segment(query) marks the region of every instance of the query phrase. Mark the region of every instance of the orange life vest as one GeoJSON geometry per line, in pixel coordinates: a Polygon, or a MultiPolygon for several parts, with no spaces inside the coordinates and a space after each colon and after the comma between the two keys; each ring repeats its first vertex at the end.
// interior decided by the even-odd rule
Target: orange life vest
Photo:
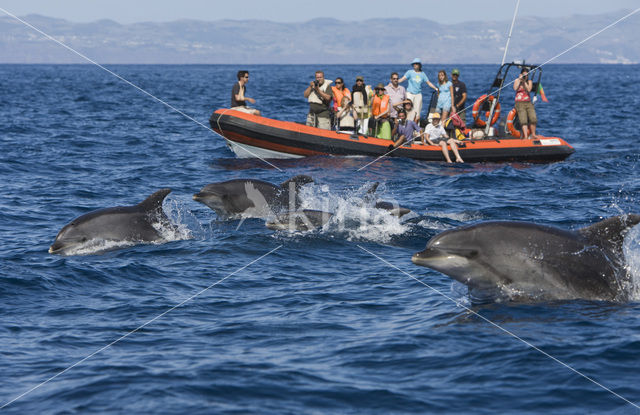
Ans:
{"type": "MultiPolygon", "coordinates": [[[[380,97],[376,94],[373,98],[372,103],[372,115],[377,116],[385,112],[389,109],[390,96],[386,94],[380,97]]],[[[388,117],[388,112],[387,114],[384,118],[388,117]]]]}
{"type": "Polygon", "coordinates": [[[334,86],[332,86],[333,96],[333,107],[334,111],[337,111],[337,108],[342,106],[342,101],[343,97],[347,97],[350,100],[352,100],[350,91],[346,88],[346,87],[341,90],[334,86]]]}

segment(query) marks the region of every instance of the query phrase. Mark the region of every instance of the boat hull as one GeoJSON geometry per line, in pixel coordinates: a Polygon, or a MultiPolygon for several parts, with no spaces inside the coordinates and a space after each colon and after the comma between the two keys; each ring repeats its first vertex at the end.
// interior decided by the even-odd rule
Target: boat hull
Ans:
{"type": "MultiPolygon", "coordinates": [[[[321,155],[351,156],[356,155],[376,157],[387,154],[391,141],[362,135],[351,135],[316,128],[292,122],[276,120],[228,109],[221,109],[214,112],[210,119],[211,128],[225,138],[234,152],[242,157],[285,158],[321,155]]],[[[574,148],[561,138],[553,137],[540,137],[536,140],[529,140],[509,138],[458,141],[460,153],[465,162],[512,161],[547,162],[563,160],[574,152],[574,148]]],[[[389,154],[390,157],[403,157],[431,161],[445,161],[439,146],[413,144],[401,147],[389,154]]]]}

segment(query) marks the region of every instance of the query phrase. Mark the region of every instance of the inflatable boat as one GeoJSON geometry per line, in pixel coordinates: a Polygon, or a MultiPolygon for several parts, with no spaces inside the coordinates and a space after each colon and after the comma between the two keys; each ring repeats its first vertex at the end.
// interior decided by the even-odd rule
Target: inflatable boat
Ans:
{"type": "MultiPolygon", "coordinates": [[[[293,122],[277,120],[229,109],[217,109],[210,118],[210,127],[225,139],[229,147],[238,157],[245,158],[257,157],[262,158],[296,158],[318,155],[351,156],[367,156],[376,157],[386,155],[391,141],[361,134],[346,133],[320,129],[293,122]]],[[[549,162],[563,160],[573,153],[575,149],[562,138],[537,136],[536,140],[522,139],[507,135],[502,137],[492,137],[481,139],[465,139],[457,142],[461,157],[467,162],[497,162],[510,161],[549,162]]],[[[423,145],[417,142],[410,145],[403,146],[388,154],[389,157],[403,157],[429,161],[445,161],[440,146],[423,145]]]]}

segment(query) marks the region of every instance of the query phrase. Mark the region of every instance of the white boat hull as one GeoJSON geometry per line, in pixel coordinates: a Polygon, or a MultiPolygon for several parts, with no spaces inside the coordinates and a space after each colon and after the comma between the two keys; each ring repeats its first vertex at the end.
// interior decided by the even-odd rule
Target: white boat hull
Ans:
{"type": "Polygon", "coordinates": [[[225,139],[229,148],[236,154],[238,158],[249,158],[272,159],[303,158],[304,156],[285,153],[244,144],[237,143],[227,139],[225,139]]]}

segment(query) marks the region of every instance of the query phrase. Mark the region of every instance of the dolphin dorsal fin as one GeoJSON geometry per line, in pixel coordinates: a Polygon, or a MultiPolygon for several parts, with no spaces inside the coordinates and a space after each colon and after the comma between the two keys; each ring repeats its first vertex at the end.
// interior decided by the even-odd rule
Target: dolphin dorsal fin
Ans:
{"type": "Polygon", "coordinates": [[[366,192],[363,196],[362,199],[364,204],[369,204],[373,203],[376,199],[376,195],[375,194],[380,184],[379,182],[375,182],[366,192]]]}
{"type": "Polygon", "coordinates": [[[297,175],[284,182],[280,184],[280,187],[284,189],[288,189],[289,183],[293,182],[296,186],[295,185],[296,189],[303,185],[314,182],[313,178],[307,175],[297,175]]]}
{"type": "Polygon", "coordinates": [[[167,195],[171,192],[171,188],[164,188],[155,192],[148,197],[143,201],[138,204],[138,207],[145,211],[155,211],[162,208],[162,204],[167,195]]]}
{"type": "Polygon", "coordinates": [[[368,189],[366,193],[370,195],[375,193],[377,191],[377,187],[378,189],[380,183],[379,182],[375,182],[371,187],[372,188],[368,189]]]}
{"type": "Polygon", "coordinates": [[[632,214],[628,214],[609,218],[587,227],[578,230],[578,233],[591,242],[620,255],[622,247],[627,230],[640,223],[640,215],[632,214]]]}

